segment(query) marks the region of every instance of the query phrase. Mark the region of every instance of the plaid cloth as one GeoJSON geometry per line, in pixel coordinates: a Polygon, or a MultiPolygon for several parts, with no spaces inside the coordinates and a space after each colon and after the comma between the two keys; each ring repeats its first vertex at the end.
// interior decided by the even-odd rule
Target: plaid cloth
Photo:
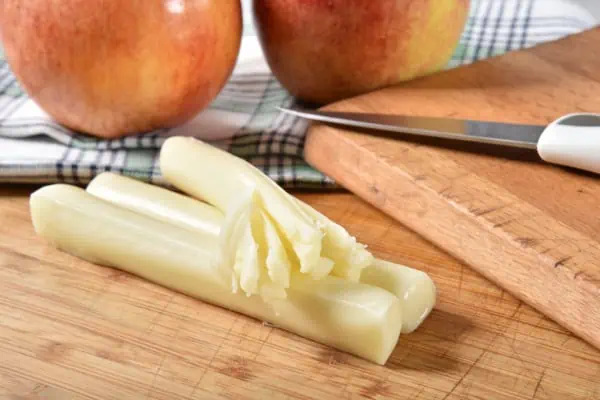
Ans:
{"type": "MultiPolygon", "coordinates": [[[[216,100],[193,120],[176,128],[113,140],[100,140],[70,131],[52,121],[21,89],[4,60],[0,63],[0,182],[30,182],[41,183],[64,182],[85,184],[102,171],[112,171],[158,184],[164,184],[157,163],[160,148],[166,137],[173,135],[196,136],[247,160],[258,167],[282,186],[288,188],[327,188],[335,186],[335,182],[307,165],[303,158],[304,137],[308,122],[279,113],[275,106],[290,106],[295,101],[276,81],[265,62],[253,28],[247,0],[244,4],[245,23],[242,50],[234,73],[216,100]]],[[[471,0],[470,18],[448,69],[514,50],[526,48],[585,30],[598,24],[590,14],[575,3],[567,0],[471,0]]]]}

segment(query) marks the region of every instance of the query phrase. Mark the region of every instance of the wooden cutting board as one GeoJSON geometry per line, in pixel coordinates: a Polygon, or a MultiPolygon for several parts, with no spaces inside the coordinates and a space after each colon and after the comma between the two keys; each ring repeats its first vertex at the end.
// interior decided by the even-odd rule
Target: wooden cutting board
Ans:
{"type": "Polygon", "coordinates": [[[512,400],[585,400],[600,399],[600,352],[529,307],[356,196],[347,193],[301,194],[296,195],[344,226],[380,257],[429,272],[437,285],[439,296],[435,310],[415,333],[403,336],[386,366],[378,366],[233,313],[187,297],[116,270],[87,263],[53,248],[35,235],[30,222],[28,196],[35,188],[0,185],[0,398],[13,400],[148,399],[312,399],[319,400],[374,399],[465,400],[469,399],[512,400]]]}
{"type": "MultiPolygon", "coordinates": [[[[537,155],[529,151],[466,145],[436,140],[414,140],[408,137],[403,141],[372,137],[360,132],[314,124],[309,134],[305,153],[310,163],[362,198],[461,260],[480,273],[592,344],[600,348],[600,177],[542,163],[537,155]]],[[[324,108],[335,110],[465,118],[522,123],[548,123],[564,114],[575,112],[600,112],[600,27],[586,32],[524,51],[516,52],[334,104],[324,108]]]]}

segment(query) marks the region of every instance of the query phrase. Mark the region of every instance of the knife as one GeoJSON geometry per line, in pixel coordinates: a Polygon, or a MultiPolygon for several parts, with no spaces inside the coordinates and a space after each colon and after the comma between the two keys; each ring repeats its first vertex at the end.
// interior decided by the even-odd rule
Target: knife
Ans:
{"type": "Polygon", "coordinates": [[[402,133],[423,136],[509,146],[536,150],[540,157],[546,162],[579,169],[600,174],[600,114],[588,113],[574,113],[565,115],[546,125],[521,124],[447,118],[368,113],[339,112],[308,109],[299,107],[290,108],[278,107],[279,110],[288,114],[314,121],[350,127],[362,128],[374,135],[378,131],[402,133]]]}

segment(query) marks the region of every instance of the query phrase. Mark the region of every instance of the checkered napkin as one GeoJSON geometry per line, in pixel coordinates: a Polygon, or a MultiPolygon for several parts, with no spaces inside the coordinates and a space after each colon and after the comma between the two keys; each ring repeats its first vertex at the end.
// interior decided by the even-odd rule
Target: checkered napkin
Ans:
{"type": "MultiPolygon", "coordinates": [[[[216,100],[193,120],[174,129],[152,132],[114,140],[101,140],[73,132],[55,123],[23,92],[3,58],[0,65],[0,182],[31,182],[40,183],[65,182],[85,184],[101,171],[112,171],[158,184],[164,184],[157,161],[161,145],[168,136],[177,135],[196,136],[247,160],[261,169],[285,188],[326,188],[335,186],[335,182],[307,165],[303,158],[303,147],[307,122],[279,113],[275,106],[291,106],[295,101],[278,83],[271,74],[263,56],[252,25],[248,2],[244,0],[245,25],[243,42],[239,60],[232,76],[216,100]]],[[[514,50],[521,49],[583,31],[599,23],[588,12],[570,0],[471,0],[470,18],[448,69],[514,50]]]]}

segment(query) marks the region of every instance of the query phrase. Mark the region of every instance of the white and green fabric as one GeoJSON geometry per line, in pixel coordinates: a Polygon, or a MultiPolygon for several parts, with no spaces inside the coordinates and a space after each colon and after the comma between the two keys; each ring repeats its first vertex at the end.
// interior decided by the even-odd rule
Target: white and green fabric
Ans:
{"type": "MultiPolygon", "coordinates": [[[[53,121],[22,91],[5,60],[0,60],[0,182],[46,183],[61,182],[85,184],[101,171],[112,171],[163,185],[157,159],[161,145],[168,136],[177,135],[196,136],[247,160],[261,169],[274,180],[286,188],[328,188],[336,186],[334,182],[306,164],[303,158],[304,137],[307,126],[306,122],[282,114],[276,110],[276,106],[293,104],[294,100],[276,81],[265,62],[252,26],[252,22],[247,3],[245,3],[245,31],[241,52],[236,69],[224,89],[210,107],[202,112],[193,120],[174,129],[147,133],[115,140],[100,140],[68,130],[53,121]]],[[[588,12],[574,2],[566,0],[472,0],[470,17],[454,56],[446,68],[452,68],[486,58],[550,41],[591,28],[599,23],[588,12]]]]}

